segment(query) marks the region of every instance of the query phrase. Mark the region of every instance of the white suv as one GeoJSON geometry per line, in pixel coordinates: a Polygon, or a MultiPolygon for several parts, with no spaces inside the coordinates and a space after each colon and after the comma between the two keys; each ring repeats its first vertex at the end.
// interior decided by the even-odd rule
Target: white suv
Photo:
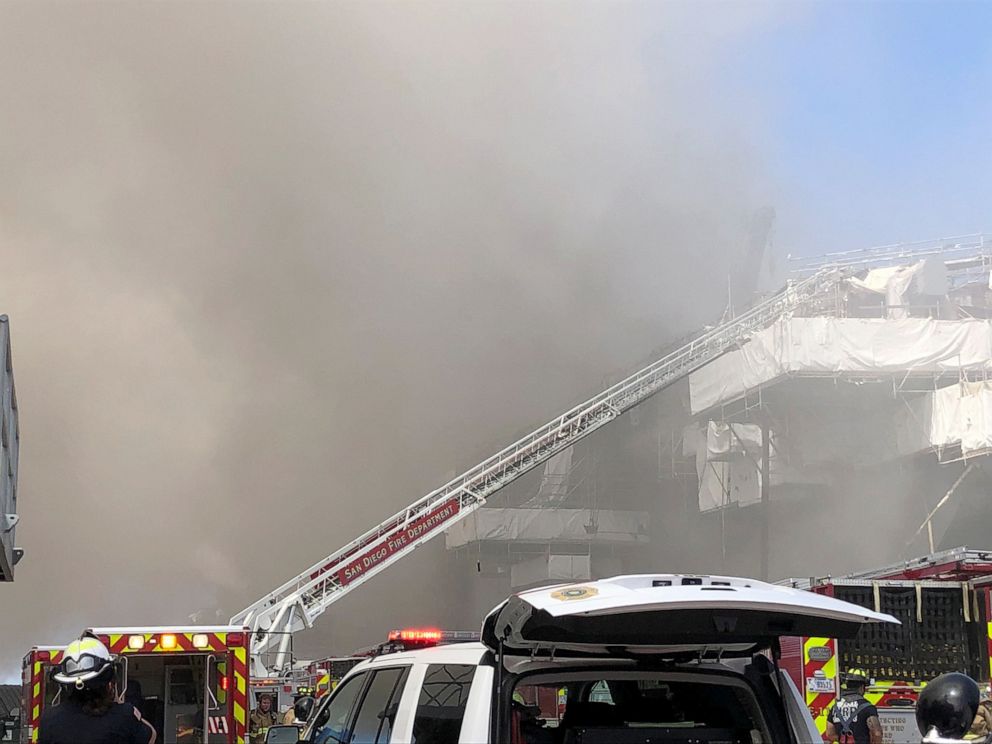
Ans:
{"type": "MultiPolygon", "coordinates": [[[[297,738],[311,744],[649,744],[664,742],[680,744],[805,744],[821,740],[798,691],[786,674],[777,669],[778,641],[783,636],[851,637],[864,623],[897,622],[894,618],[824,596],[745,579],[680,575],[635,575],[573,585],[535,589],[510,597],[485,618],[481,643],[467,643],[381,656],[356,666],[317,708],[297,738]]],[[[269,742],[297,741],[296,731],[280,727],[270,730],[269,742]]]]}

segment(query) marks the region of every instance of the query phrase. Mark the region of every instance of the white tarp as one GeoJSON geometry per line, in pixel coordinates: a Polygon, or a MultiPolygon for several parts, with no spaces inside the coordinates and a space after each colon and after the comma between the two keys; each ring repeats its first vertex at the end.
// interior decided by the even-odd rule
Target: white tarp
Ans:
{"type": "Polygon", "coordinates": [[[699,487],[698,498],[699,509],[703,512],[732,505],[746,506],[760,501],[760,471],[759,466],[762,443],[761,427],[757,425],[708,421],[704,426],[692,425],[686,428],[683,435],[683,450],[685,455],[695,455],[699,487]]]}
{"type": "Polygon", "coordinates": [[[933,392],[921,394],[906,400],[895,421],[898,454],[909,455],[935,448],[940,449],[960,446],[962,456],[971,456],[992,451],[992,382],[984,381],[972,382],[962,381],[933,392]]]}
{"type": "Polygon", "coordinates": [[[815,317],[783,319],[757,333],[739,349],[730,352],[689,376],[691,412],[695,414],[739,398],[745,393],[786,375],[865,374],[992,370],[992,321],[976,319],[948,321],[921,318],[875,319],[815,317]]]}
{"type": "Polygon", "coordinates": [[[629,511],[576,509],[482,508],[470,516],[453,525],[446,532],[446,548],[451,549],[480,540],[499,541],[518,540],[536,542],[561,541],[615,543],[648,542],[648,512],[629,511]]]}
{"type": "Polygon", "coordinates": [[[709,421],[707,425],[706,432],[706,461],[713,461],[737,459],[747,456],[754,458],[760,457],[762,449],[762,433],[760,425],[709,421]]]}
{"type": "MultiPolygon", "coordinates": [[[[753,424],[729,423],[709,421],[688,425],[683,432],[683,456],[695,458],[699,486],[698,495],[699,510],[704,512],[729,506],[747,506],[759,502],[761,495],[761,468],[762,440],[761,427],[753,424]]],[[[780,449],[781,439],[773,429],[770,433],[770,485],[773,499],[776,487],[798,485],[817,485],[827,483],[833,466],[829,456],[822,459],[806,456],[796,448],[796,441],[791,436],[784,442],[789,445],[785,454],[780,449]]],[[[846,444],[856,453],[860,451],[856,441],[840,433],[837,438],[846,444]]],[[[813,454],[824,455],[824,451],[817,445],[813,454]]]]}
{"type": "Polygon", "coordinates": [[[761,477],[756,463],[748,460],[727,462],[706,462],[700,475],[698,501],[700,511],[704,512],[733,505],[746,506],[760,502],[761,492],[761,477]]]}
{"type": "Polygon", "coordinates": [[[908,317],[908,310],[902,306],[906,304],[906,297],[917,273],[923,269],[925,262],[922,260],[912,265],[887,267],[869,270],[864,279],[853,278],[847,279],[851,285],[868,292],[883,295],[888,309],[887,316],[891,319],[900,319],[908,317]]]}
{"type": "Polygon", "coordinates": [[[992,450],[992,382],[962,382],[939,390],[932,394],[932,415],[930,436],[931,444],[938,447],[960,446],[963,455],[973,455],[992,450]]]}

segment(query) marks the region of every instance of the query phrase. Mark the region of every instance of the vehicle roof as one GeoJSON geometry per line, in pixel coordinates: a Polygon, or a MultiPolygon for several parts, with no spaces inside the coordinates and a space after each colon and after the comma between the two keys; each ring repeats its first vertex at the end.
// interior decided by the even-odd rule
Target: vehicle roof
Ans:
{"type": "MultiPolygon", "coordinates": [[[[363,670],[406,664],[457,664],[480,665],[488,650],[482,642],[466,642],[401,652],[387,653],[362,662],[349,671],[347,677],[363,670]]],[[[505,660],[507,669],[513,673],[536,672],[547,670],[587,669],[602,666],[617,667],[636,666],[636,660],[605,655],[580,657],[534,658],[529,655],[508,655],[505,660]]],[[[711,659],[693,663],[693,669],[720,669],[724,671],[734,671],[733,660],[715,661],[711,659]]]]}
{"type": "Polygon", "coordinates": [[[478,665],[487,651],[486,647],[480,642],[467,642],[450,644],[421,649],[391,653],[386,653],[360,663],[350,670],[349,675],[363,669],[400,664],[412,664],[416,663],[433,664],[467,664],[478,665]]]}
{"type": "Polygon", "coordinates": [[[163,633],[227,633],[250,632],[248,628],[241,626],[189,626],[177,625],[175,626],[132,626],[110,627],[93,627],[85,629],[95,634],[127,634],[152,633],[156,634],[163,633]]]}

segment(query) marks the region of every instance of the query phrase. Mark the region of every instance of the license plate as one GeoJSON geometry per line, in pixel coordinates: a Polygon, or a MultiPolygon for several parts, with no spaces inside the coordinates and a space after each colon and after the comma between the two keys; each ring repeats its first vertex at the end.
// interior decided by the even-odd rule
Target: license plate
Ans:
{"type": "Polygon", "coordinates": [[[806,679],[807,687],[807,691],[815,693],[831,693],[835,692],[835,688],[834,679],[810,677],[806,679]]]}

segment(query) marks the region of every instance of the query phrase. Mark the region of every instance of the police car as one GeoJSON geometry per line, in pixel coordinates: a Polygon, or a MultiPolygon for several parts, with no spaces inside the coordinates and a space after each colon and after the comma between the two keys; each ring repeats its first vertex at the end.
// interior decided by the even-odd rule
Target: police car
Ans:
{"type": "Polygon", "coordinates": [[[536,589],[513,595],[485,618],[480,641],[382,655],[357,665],[329,696],[319,702],[303,729],[280,727],[270,730],[268,744],[398,744],[653,744],[660,741],[681,744],[802,744],[821,740],[800,694],[777,664],[779,637],[793,636],[851,637],[866,623],[896,623],[895,618],[825,596],[740,578],[680,575],[631,575],[580,584],[536,589]]]}

